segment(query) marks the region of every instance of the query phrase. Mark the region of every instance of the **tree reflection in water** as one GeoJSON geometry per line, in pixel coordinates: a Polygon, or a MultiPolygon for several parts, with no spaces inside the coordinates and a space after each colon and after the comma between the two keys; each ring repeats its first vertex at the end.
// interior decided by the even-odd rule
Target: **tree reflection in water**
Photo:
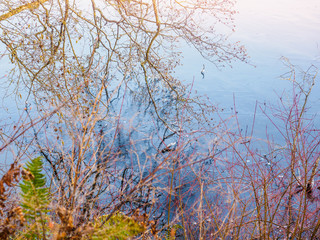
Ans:
{"type": "MultiPolygon", "coordinates": [[[[174,70],[180,63],[179,41],[194,47],[208,60],[218,67],[230,64],[237,59],[246,62],[247,56],[242,45],[229,43],[224,35],[217,31],[221,25],[226,25],[233,29],[233,1],[150,1],[122,0],[76,2],[55,0],[26,3],[18,1],[0,2],[0,39],[6,50],[5,56],[12,62],[13,68],[7,79],[17,86],[15,93],[19,96],[20,91],[28,91],[24,100],[32,105],[26,104],[24,114],[26,121],[2,134],[1,151],[13,151],[19,163],[39,155],[43,157],[52,196],[50,221],[64,223],[63,219],[72,219],[72,225],[53,230],[67,238],[80,239],[79,234],[87,234],[99,217],[104,217],[101,227],[120,211],[145,227],[144,238],[179,237],[187,239],[240,238],[315,237],[318,233],[317,209],[314,204],[316,197],[310,197],[316,189],[318,153],[317,131],[312,131],[303,116],[306,104],[300,98],[307,97],[314,83],[305,79],[306,85],[298,85],[295,76],[291,77],[296,92],[290,104],[280,104],[280,118],[291,120],[284,123],[287,146],[280,148],[267,139],[267,154],[255,149],[253,131],[242,133],[236,118],[222,119],[217,108],[206,98],[193,93],[192,84],[188,85],[174,77],[174,70]],[[291,158],[286,166],[282,165],[279,160],[291,158]],[[293,170],[300,168],[301,177],[297,178],[293,170]],[[13,141],[16,145],[13,149],[8,148],[13,141]]],[[[11,205],[19,204],[7,199],[11,205]]]]}

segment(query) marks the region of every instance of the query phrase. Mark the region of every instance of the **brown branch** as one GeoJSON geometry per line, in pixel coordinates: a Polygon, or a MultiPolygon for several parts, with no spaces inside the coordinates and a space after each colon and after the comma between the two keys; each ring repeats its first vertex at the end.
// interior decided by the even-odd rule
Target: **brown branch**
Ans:
{"type": "Polygon", "coordinates": [[[0,16],[0,21],[6,20],[7,19],[14,15],[15,15],[25,10],[32,10],[37,8],[42,4],[48,1],[49,0],[38,0],[18,7],[0,16]]]}

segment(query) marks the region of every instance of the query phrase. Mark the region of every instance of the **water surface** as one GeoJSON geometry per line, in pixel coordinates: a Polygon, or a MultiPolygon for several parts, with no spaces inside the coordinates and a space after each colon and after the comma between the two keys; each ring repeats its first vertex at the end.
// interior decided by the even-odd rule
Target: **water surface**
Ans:
{"type": "MultiPolygon", "coordinates": [[[[239,62],[233,64],[232,68],[228,67],[219,70],[208,62],[204,61],[197,52],[188,48],[184,52],[183,66],[178,70],[177,75],[189,81],[194,78],[194,88],[199,93],[208,95],[213,101],[225,110],[222,114],[227,115],[233,112],[233,98],[235,101],[239,117],[244,125],[249,124],[252,120],[256,102],[270,104],[276,104],[277,95],[289,90],[291,85],[288,81],[283,80],[282,76],[290,70],[283,62],[282,57],[286,58],[294,65],[299,69],[306,71],[311,65],[320,66],[320,1],[316,0],[273,0],[269,1],[239,0],[236,5],[238,13],[235,17],[236,31],[230,38],[235,41],[239,41],[245,46],[250,57],[250,64],[239,62]],[[206,64],[206,74],[203,80],[200,73],[202,64],[206,64]]],[[[318,114],[320,109],[319,93],[320,89],[319,76],[310,100],[312,107],[310,114],[318,114]]],[[[262,136],[268,121],[261,111],[257,112],[256,130],[257,134],[262,136]]]]}

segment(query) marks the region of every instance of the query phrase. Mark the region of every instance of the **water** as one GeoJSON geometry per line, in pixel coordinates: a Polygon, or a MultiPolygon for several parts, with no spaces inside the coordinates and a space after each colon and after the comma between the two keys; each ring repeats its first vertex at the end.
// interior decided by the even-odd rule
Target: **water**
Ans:
{"type": "MultiPolygon", "coordinates": [[[[312,65],[320,67],[320,1],[316,0],[280,0],[263,1],[249,0],[239,0],[236,5],[236,9],[240,12],[235,16],[236,32],[229,38],[235,41],[239,41],[245,46],[250,57],[249,64],[238,62],[233,64],[231,68],[216,69],[212,64],[203,60],[198,52],[187,48],[184,52],[183,66],[177,70],[177,76],[189,81],[194,78],[194,88],[198,93],[207,95],[224,110],[223,115],[231,115],[234,111],[234,98],[241,123],[246,125],[252,122],[256,101],[262,104],[275,104],[278,94],[288,90],[291,85],[288,81],[282,80],[281,76],[290,70],[283,62],[280,57],[285,57],[293,64],[305,71],[312,65]],[[203,80],[200,72],[204,63],[206,67],[206,74],[203,80]]],[[[320,91],[319,77],[310,100],[312,107],[309,114],[319,114],[320,108],[319,96],[315,93],[320,91]]],[[[258,136],[263,136],[268,119],[259,110],[256,115],[256,132],[258,136]]],[[[274,128],[272,134],[277,134],[274,128]]]]}
{"type": "MultiPolygon", "coordinates": [[[[232,63],[232,68],[228,67],[219,69],[203,59],[199,53],[192,49],[185,47],[183,51],[183,65],[177,69],[176,76],[180,79],[189,82],[194,79],[194,88],[198,94],[209,96],[213,104],[217,104],[222,110],[221,114],[226,117],[231,116],[237,108],[240,123],[244,126],[252,124],[256,103],[265,104],[274,104],[278,94],[290,88],[290,83],[280,79],[280,76],[289,71],[280,58],[283,56],[287,58],[294,64],[305,70],[312,64],[316,66],[320,65],[320,18],[320,2],[316,0],[273,0],[267,1],[245,0],[239,0],[234,8],[239,12],[235,17],[236,31],[229,38],[234,41],[239,41],[245,46],[250,57],[249,64],[238,62],[232,63]],[[204,80],[200,73],[204,63],[207,67],[204,80]]],[[[23,111],[24,103],[18,97],[12,96],[1,100],[1,110],[2,119],[17,120],[19,115],[17,108],[23,111]]],[[[256,133],[258,137],[263,137],[268,120],[259,109],[256,113],[256,133]]],[[[320,109],[320,102],[317,94],[313,94],[310,99],[312,105],[311,114],[318,114],[320,109]]],[[[4,81],[8,63],[2,58],[0,68],[0,80],[4,81]]],[[[315,85],[314,93],[320,92],[319,84],[315,85]]],[[[6,95],[3,87],[0,91],[1,96],[6,95]]],[[[272,134],[276,134],[274,128],[272,134]]]]}
{"type": "MultiPolygon", "coordinates": [[[[182,66],[177,70],[176,74],[179,79],[190,82],[194,79],[193,90],[201,95],[207,94],[213,104],[217,104],[221,109],[220,114],[227,118],[237,110],[241,128],[245,129],[252,124],[256,103],[260,103],[263,109],[265,105],[276,103],[276,93],[280,94],[286,89],[290,89],[290,82],[279,79],[282,75],[290,70],[283,63],[280,58],[283,56],[287,58],[294,64],[305,70],[312,64],[320,66],[320,39],[320,28],[319,0],[309,0],[307,5],[303,0],[272,0],[268,1],[246,0],[239,0],[236,7],[239,12],[235,21],[237,28],[231,39],[235,41],[239,41],[246,46],[251,59],[249,64],[239,62],[233,63],[232,68],[218,69],[206,61],[195,51],[187,48],[183,49],[184,58],[182,66]],[[205,77],[203,80],[200,72],[204,63],[206,67],[205,77]]],[[[139,159],[143,162],[148,160],[151,152],[157,144],[152,143],[153,138],[147,135],[152,131],[145,128],[146,119],[141,119],[135,116],[127,119],[122,117],[120,124],[126,126],[118,132],[118,140],[114,149],[120,149],[128,155],[132,161],[139,159]],[[125,148],[131,139],[137,141],[141,134],[147,136],[141,141],[141,148],[134,148],[127,154],[125,148]],[[128,123],[138,126],[137,136],[131,133],[126,127],[128,123]],[[141,156],[136,155],[136,152],[141,152],[141,156]]],[[[17,107],[23,112],[24,104],[22,95],[22,100],[18,100],[17,104],[13,101],[16,97],[12,96],[2,100],[0,110],[2,120],[6,114],[13,118],[7,121],[13,121],[18,118],[17,107]]],[[[279,137],[275,129],[271,127],[266,116],[259,109],[256,113],[255,136],[263,138],[266,124],[275,137],[279,137]]],[[[313,94],[310,99],[312,105],[311,114],[319,114],[320,107],[318,93],[320,89],[318,80],[313,94]]],[[[184,169],[183,176],[184,188],[188,190],[192,187],[189,183],[196,177],[184,169]]],[[[0,80],[6,79],[2,77],[7,69],[6,63],[1,62],[0,69],[0,80]]],[[[188,199],[190,207],[200,193],[194,190],[195,194],[188,199]]],[[[110,132],[111,138],[114,134],[113,129],[118,129],[110,124],[105,127],[110,132]]],[[[144,176],[149,173],[149,165],[145,164],[142,171],[144,176]]],[[[192,153],[197,151],[192,148],[190,153],[186,154],[186,158],[192,158],[192,153]]],[[[137,109],[131,107],[128,114],[124,109],[124,113],[129,115],[137,109]]],[[[215,167],[209,175],[215,177],[215,167]]],[[[1,96],[5,95],[5,89],[0,89],[1,96]]],[[[149,121],[150,126],[157,126],[153,122],[149,121]]],[[[119,167],[123,167],[123,162],[119,161],[119,167]]],[[[266,165],[265,158],[260,161],[266,165]]],[[[249,158],[245,164],[251,164],[249,158]]],[[[131,101],[126,105],[130,107],[131,101]]],[[[240,160],[236,157],[235,161],[240,160]]]]}

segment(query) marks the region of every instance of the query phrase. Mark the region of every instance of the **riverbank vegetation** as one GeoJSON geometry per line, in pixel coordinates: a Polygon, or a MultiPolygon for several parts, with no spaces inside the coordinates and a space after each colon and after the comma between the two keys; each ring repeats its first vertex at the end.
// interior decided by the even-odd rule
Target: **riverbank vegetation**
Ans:
{"type": "Polygon", "coordinates": [[[266,129],[266,138],[262,140],[254,137],[254,120],[250,130],[243,131],[239,123],[235,105],[233,117],[223,118],[220,109],[208,99],[194,94],[191,80],[188,85],[173,73],[180,62],[179,46],[186,43],[199,51],[203,57],[217,67],[231,65],[234,60],[247,61],[246,49],[238,43],[230,43],[225,35],[217,31],[223,26],[233,30],[234,1],[171,1],[109,0],[74,1],[67,0],[29,1],[15,0],[0,3],[1,61],[8,62],[8,70],[5,80],[20,106],[20,117],[13,123],[6,122],[1,125],[0,138],[1,173],[0,184],[0,239],[259,239],[319,239],[319,155],[319,130],[308,110],[308,99],[318,79],[316,67],[312,67],[305,72],[297,74],[293,65],[288,65],[290,72],[286,80],[293,84],[291,90],[279,95],[278,105],[268,107],[257,104],[256,108],[267,116],[277,130],[282,141],[274,142],[266,129]]]}

